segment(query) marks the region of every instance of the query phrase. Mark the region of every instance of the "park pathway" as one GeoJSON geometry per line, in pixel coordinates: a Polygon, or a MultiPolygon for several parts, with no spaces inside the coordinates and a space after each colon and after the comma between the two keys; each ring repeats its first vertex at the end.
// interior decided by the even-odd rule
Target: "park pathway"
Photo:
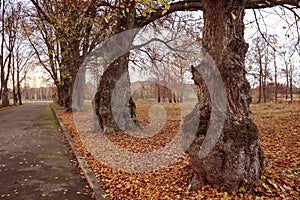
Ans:
{"type": "Polygon", "coordinates": [[[42,104],[30,104],[0,111],[0,199],[29,200],[84,200],[92,198],[83,195],[84,190],[87,183],[81,179],[79,169],[72,163],[73,157],[68,153],[69,149],[66,145],[64,140],[59,130],[49,105],[41,103],[42,104]]]}

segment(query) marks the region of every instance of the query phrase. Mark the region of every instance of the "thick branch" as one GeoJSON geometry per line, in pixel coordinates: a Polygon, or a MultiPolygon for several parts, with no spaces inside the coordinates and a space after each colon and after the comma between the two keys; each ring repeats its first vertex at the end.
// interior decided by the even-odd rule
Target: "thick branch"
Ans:
{"type": "Polygon", "coordinates": [[[258,22],[257,16],[255,11],[253,8],[253,11],[255,19],[256,24],[258,28],[258,30],[265,42],[275,51],[276,51],[276,48],[273,47],[273,45],[271,45],[267,38],[266,38],[264,33],[262,33],[260,26],[258,22]]]}
{"type": "Polygon", "coordinates": [[[202,10],[202,1],[200,0],[188,0],[186,1],[182,1],[174,3],[171,4],[169,9],[165,12],[163,11],[166,9],[161,8],[156,11],[157,12],[152,12],[151,14],[144,17],[141,16],[137,17],[137,28],[140,28],[162,17],[174,12],[179,11],[189,11],[202,10]]]}
{"type": "MultiPolygon", "coordinates": [[[[136,28],[140,28],[162,17],[174,12],[179,11],[191,11],[202,10],[202,0],[188,0],[184,1],[181,1],[170,4],[170,7],[166,12],[164,8],[160,8],[148,15],[144,17],[143,16],[139,16],[136,18],[137,24],[136,28]]],[[[279,0],[281,1],[275,0],[247,0],[245,8],[248,9],[259,9],[277,6],[291,5],[290,6],[300,7],[300,4],[298,0],[279,0]]]]}
{"type": "Polygon", "coordinates": [[[31,0],[30,0],[35,7],[38,11],[38,13],[42,14],[42,15],[47,22],[51,24],[55,24],[54,23],[52,20],[44,11],[40,6],[38,2],[39,1],[31,0]]]}
{"type": "Polygon", "coordinates": [[[148,41],[142,44],[133,46],[132,45],[131,49],[139,49],[153,42],[159,42],[163,44],[168,48],[171,50],[172,50],[176,52],[177,51],[181,51],[181,50],[174,48],[168,44],[168,43],[172,41],[173,40],[169,41],[164,41],[158,38],[153,38],[148,41]]]}
{"type": "Polygon", "coordinates": [[[279,0],[281,1],[275,0],[247,0],[246,5],[246,9],[256,9],[267,8],[276,6],[281,5],[288,5],[298,7],[300,7],[300,5],[298,0],[279,0]]]}

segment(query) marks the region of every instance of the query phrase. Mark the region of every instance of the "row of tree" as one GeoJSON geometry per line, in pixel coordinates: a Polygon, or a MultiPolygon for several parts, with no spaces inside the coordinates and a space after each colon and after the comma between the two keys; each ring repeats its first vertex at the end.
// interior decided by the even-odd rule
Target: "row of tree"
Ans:
{"type": "MultiPolygon", "coordinates": [[[[182,66],[191,66],[192,77],[200,92],[197,105],[194,110],[184,121],[183,129],[188,138],[195,138],[187,150],[190,156],[191,176],[191,183],[196,189],[206,184],[210,184],[225,190],[238,188],[243,185],[252,183],[258,180],[264,169],[264,158],[259,142],[259,132],[252,119],[249,106],[251,102],[251,90],[250,85],[246,78],[245,60],[248,46],[244,39],[244,17],[246,9],[262,9],[268,7],[281,6],[294,14],[295,19],[299,19],[299,14],[294,10],[300,6],[298,0],[233,0],[229,1],[219,0],[212,1],[208,0],[160,0],[156,1],[144,0],[59,0],[52,1],[43,0],[30,0],[32,8],[23,11],[24,15],[22,19],[23,36],[29,41],[39,62],[48,72],[57,88],[58,94],[58,103],[69,110],[77,111],[83,109],[84,87],[86,67],[85,59],[91,56],[97,45],[110,38],[118,38],[103,44],[110,48],[104,48],[102,64],[104,71],[98,83],[97,91],[94,98],[94,107],[99,127],[105,134],[121,129],[114,118],[112,102],[119,100],[121,106],[117,108],[118,113],[124,113],[122,120],[123,129],[131,128],[133,123],[128,123],[135,120],[134,104],[130,96],[130,82],[128,73],[132,44],[137,35],[137,31],[151,26],[156,27],[158,31],[169,21],[176,25],[176,18],[174,13],[199,10],[203,11],[204,26],[201,33],[196,36],[193,30],[189,30],[190,36],[195,41],[199,38],[203,49],[194,47],[194,51],[205,51],[203,61],[193,67],[194,59],[189,56],[190,50],[189,46],[184,50],[185,43],[181,43],[181,51],[189,53],[179,53],[167,42],[161,42],[176,53],[168,52],[169,56],[164,56],[163,52],[155,48],[144,48],[145,45],[138,45],[134,48],[146,53],[153,68],[154,75],[158,68],[163,68],[163,76],[156,72],[156,78],[163,81],[165,75],[172,71],[165,63],[166,57],[171,66],[179,70],[178,82],[182,81],[183,71],[182,66]],[[205,77],[206,69],[219,72],[221,79],[214,74],[209,78],[205,77]],[[225,88],[216,88],[221,80],[225,88]],[[189,127],[198,127],[195,135],[189,127]],[[113,99],[115,93],[119,94],[120,99],[113,99]],[[215,130],[214,135],[207,135],[210,130],[215,130]],[[121,86],[117,85],[119,80],[123,80],[121,86]],[[211,115],[219,120],[210,120],[211,115]],[[220,125],[220,119],[224,119],[224,124],[220,125]],[[122,55],[114,58],[115,53],[122,55]],[[74,87],[77,92],[73,95],[74,87]],[[202,70],[203,74],[198,72],[202,70]]],[[[2,28],[2,48],[7,47],[7,60],[4,56],[4,50],[1,49],[1,92],[2,100],[6,99],[8,74],[13,67],[12,63],[16,54],[12,50],[16,40],[12,39],[18,33],[18,29],[2,28]]],[[[8,20],[9,16],[15,17],[22,13],[11,10],[12,14],[2,18],[2,27],[16,27],[17,20],[8,20]]],[[[3,16],[10,13],[5,6],[7,1],[2,0],[3,16]]],[[[267,74],[266,67],[261,63],[262,70],[267,74]]],[[[261,77],[261,84],[266,83],[266,78],[261,77]]],[[[264,57],[260,54],[260,61],[264,57]]],[[[298,25],[298,20],[293,24],[298,25]]],[[[146,41],[147,45],[152,42],[146,41]]]]}
{"type": "Polygon", "coordinates": [[[278,100],[278,96],[280,84],[285,81],[285,99],[291,98],[289,99],[293,102],[293,88],[295,84],[299,81],[300,72],[299,71],[299,51],[295,51],[295,47],[299,46],[299,44],[295,38],[294,38],[286,45],[280,43],[278,35],[267,35],[263,34],[253,39],[251,44],[250,49],[247,55],[247,60],[249,64],[248,73],[253,79],[253,84],[258,83],[258,103],[267,101],[267,90],[269,83],[273,83],[274,87],[274,99],[276,103],[278,100]]]}
{"type": "Polygon", "coordinates": [[[1,78],[0,97],[2,102],[2,106],[4,107],[9,105],[9,81],[12,80],[12,94],[15,105],[18,101],[22,105],[21,88],[21,83],[25,78],[32,55],[33,55],[28,46],[24,40],[22,33],[23,14],[23,7],[22,3],[16,3],[13,1],[8,1],[0,0],[1,18],[1,30],[0,53],[1,78]]]}

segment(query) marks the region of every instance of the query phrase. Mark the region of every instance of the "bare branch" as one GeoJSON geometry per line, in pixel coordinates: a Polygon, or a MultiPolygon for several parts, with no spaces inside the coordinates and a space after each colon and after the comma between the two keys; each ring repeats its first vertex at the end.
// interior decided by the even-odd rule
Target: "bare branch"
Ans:
{"type": "Polygon", "coordinates": [[[281,1],[275,0],[247,0],[246,3],[246,9],[259,9],[268,8],[276,6],[281,6],[288,5],[298,7],[300,7],[299,2],[298,0],[279,0],[281,1]]]}
{"type": "Polygon", "coordinates": [[[275,51],[276,51],[276,47],[275,49],[269,42],[262,31],[261,30],[260,26],[258,22],[257,16],[255,11],[253,8],[253,11],[255,19],[256,24],[258,28],[258,30],[261,35],[267,44],[275,51]]]}
{"type": "Polygon", "coordinates": [[[153,12],[149,15],[145,17],[141,16],[137,17],[137,28],[143,27],[144,26],[162,17],[174,12],[179,11],[191,11],[202,10],[202,1],[196,0],[189,0],[185,1],[181,1],[174,3],[171,4],[169,9],[168,10],[164,12],[165,9],[161,8],[156,10],[156,12],[153,12]]]}
{"type": "Polygon", "coordinates": [[[38,11],[38,13],[40,13],[48,23],[53,24],[55,23],[52,21],[52,20],[44,11],[40,6],[38,2],[39,1],[34,0],[30,0],[34,6],[35,6],[38,11]]]}
{"type": "MultiPolygon", "coordinates": [[[[160,8],[148,15],[144,17],[145,16],[138,16],[136,19],[137,24],[136,28],[140,28],[155,21],[156,20],[169,14],[174,12],[181,11],[193,11],[202,10],[202,0],[187,0],[185,1],[181,1],[173,3],[170,4],[170,8],[167,10],[163,9],[165,8],[160,8]]],[[[247,0],[246,3],[245,8],[248,9],[260,9],[272,7],[277,6],[283,6],[288,7],[284,5],[287,5],[294,6],[298,8],[300,8],[300,4],[298,0],[268,0],[270,1],[262,0],[247,0]]]]}
{"type": "Polygon", "coordinates": [[[158,38],[152,38],[152,39],[142,44],[133,46],[131,47],[132,51],[134,49],[140,49],[140,48],[145,46],[153,42],[159,42],[163,44],[169,49],[176,52],[189,52],[185,50],[181,50],[175,47],[175,48],[169,45],[168,43],[172,41],[172,40],[169,41],[165,41],[158,38]]]}

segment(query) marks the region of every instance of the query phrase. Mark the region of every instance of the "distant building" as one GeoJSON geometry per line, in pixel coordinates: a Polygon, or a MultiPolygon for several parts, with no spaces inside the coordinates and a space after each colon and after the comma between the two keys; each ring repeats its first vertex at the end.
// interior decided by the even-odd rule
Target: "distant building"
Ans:
{"type": "Polygon", "coordinates": [[[178,86],[169,87],[155,81],[138,81],[131,84],[131,91],[133,98],[137,99],[150,100],[161,102],[179,103],[185,100],[189,100],[196,99],[198,94],[198,90],[196,85],[190,84],[183,84],[182,87],[178,86]]]}

